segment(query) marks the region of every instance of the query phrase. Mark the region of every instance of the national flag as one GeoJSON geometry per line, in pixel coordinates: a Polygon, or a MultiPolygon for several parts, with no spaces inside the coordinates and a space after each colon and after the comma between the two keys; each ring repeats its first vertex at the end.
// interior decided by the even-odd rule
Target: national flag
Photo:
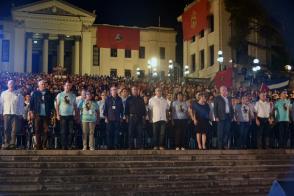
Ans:
{"type": "Polygon", "coordinates": [[[220,88],[222,86],[226,86],[227,88],[231,88],[233,84],[233,70],[232,68],[228,68],[227,70],[217,72],[215,78],[214,77],[214,82],[217,88],[220,88]]]}
{"type": "Polygon", "coordinates": [[[139,50],[140,42],[140,30],[136,28],[122,27],[116,27],[103,25],[99,25],[97,28],[97,39],[96,43],[97,47],[102,48],[109,48],[124,49],[139,50]]]}
{"type": "Polygon", "coordinates": [[[200,32],[208,27],[208,19],[209,11],[210,7],[209,0],[198,0],[197,2],[186,10],[184,12],[182,16],[183,33],[184,39],[185,40],[189,40],[200,32]]]}
{"type": "Polygon", "coordinates": [[[289,79],[287,78],[282,78],[280,79],[273,79],[269,81],[266,82],[267,87],[271,90],[284,88],[288,86],[289,84],[289,79]]]}

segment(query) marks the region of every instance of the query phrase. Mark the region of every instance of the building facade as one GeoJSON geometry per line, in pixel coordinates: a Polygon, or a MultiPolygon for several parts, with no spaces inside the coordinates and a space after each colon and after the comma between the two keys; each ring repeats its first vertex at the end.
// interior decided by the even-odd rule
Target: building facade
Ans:
{"type": "Polygon", "coordinates": [[[135,27],[128,27],[94,24],[96,18],[95,14],[79,8],[64,1],[58,0],[46,0],[26,5],[20,7],[16,7],[11,10],[11,18],[0,20],[0,71],[38,73],[51,73],[57,67],[64,69],[68,74],[93,74],[106,75],[113,74],[119,76],[134,76],[139,69],[141,74],[148,74],[148,61],[152,58],[157,58],[158,62],[157,71],[162,74],[167,75],[169,59],[175,60],[176,37],[176,33],[172,28],[152,27],[143,28],[135,27]],[[118,39],[120,29],[136,29],[138,32],[137,48],[133,49],[127,47],[115,48],[116,44],[105,47],[100,47],[98,40],[99,38],[98,29],[104,27],[115,27],[119,31],[112,39],[120,43],[124,38],[118,39]]]}
{"type": "MultiPolygon", "coordinates": [[[[206,22],[202,29],[193,35],[193,36],[183,40],[183,64],[189,68],[188,77],[201,78],[210,78],[214,77],[216,73],[226,66],[237,66],[235,63],[236,52],[229,45],[230,38],[233,30],[230,24],[230,13],[227,12],[225,8],[224,0],[196,0],[186,7],[182,15],[178,17],[178,21],[183,23],[183,16],[188,12],[194,9],[197,10],[204,1],[208,3],[208,10],[205,16],[204,15],[206,22]],[[219,56],[223,57],[223,62],[219,64],[218,60],[219,56]],[[223,55],[218,55],[220,50],[223,55]]],[[[252,46],[248,46],[248,56],[259,59],[261,64],[266,63],[266,52],[259,48],[252,46]]],[[[193,33],[193,28],[192,24],[198,25],[201,25],[197,17],[202,17],[193,13],[185,20],[191,20],[191,28],[193,33]]],[[[251,33],[249,36],[249,40],[256,42],[262,42],[262,39],[255,33],[251,33]]],[[[183,25],[184,35],[185,33],[185,28],[183,25]]]]}

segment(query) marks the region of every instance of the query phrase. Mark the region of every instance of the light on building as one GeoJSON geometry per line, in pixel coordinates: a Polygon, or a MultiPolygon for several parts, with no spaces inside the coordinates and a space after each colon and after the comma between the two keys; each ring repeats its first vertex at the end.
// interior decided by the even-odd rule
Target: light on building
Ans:
{"type": "Polygon", "coordinates": [[[253,61],[254,64],[259,64],[260,60],[259,62],[259,59],[255,58],[253,61]]]}
{"type": "Polygon", "coordinates": [[[291,71],[292,70],[292,66],[290,65],[286,65],[285,68],[287,71],[291,71]]]}
{"type": "Polygon", "coordinates": [[[36,40],[34,40],[33,43],[36,44],[39,42],[36,40]]]}
{"type": "Polygon", "coordinates": [[[148,69],[151,69],[151,65],[148,65],[148,69]]]}
{"type": "Polygon", "coordinates": [[[157,58],[156,57],[152,57],[150,61],[150,63],[152,67],[156,67],[158,64],[157,58]]]}
{"type": "Polygon", "coordinates": [[[172,76],[170,75],[172,74],[168,73],[168,77],[172,76]]]}
{"type": "Polygon", "coordinates": [[[173,62],[170,58],[169,63],[170,64],[174,63],[173,62]]]}
{"type": "Polygon", "coordinates": [[[157,77],[158,76],[157,72],[155,72],[151,75],[153,75],[153,77],[157,77]]]}
{"type": "Polygon", "coordinates": [[[135,69],[138,71],[140,71],[140,68],[138,67],[135,69]]]}
{"type": "Polygon", "coordinates": [[[258,66],[254,66],[252,69],[253,72],[256,72],[262,69],[261,68],[258,64],[258,66]]]}
{"type": "Polygon", "coordinates": [[[230,58],[229,63],[233,63],[233,60],[231,59],[230,58]]]}
{"type": "Polygon", "coordinates": [[[218,52],[218,55],[223,55],[223,53],[220,49],[218,52]]]}
{"type": "Polygon", "coordinates": [[[223,63],[224,59],[225,58],[221,56],[217,58],[217,60],[219,63],[223,63]]]}
{"type": "Polygon", "coordinates": [[[65,36],[68,38],[71,36],[67,35],[65,36]]]}

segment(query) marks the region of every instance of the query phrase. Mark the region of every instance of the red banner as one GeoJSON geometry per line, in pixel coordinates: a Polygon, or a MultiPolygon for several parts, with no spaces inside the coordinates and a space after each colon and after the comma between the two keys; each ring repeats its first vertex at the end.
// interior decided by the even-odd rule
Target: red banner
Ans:
{"type": "Polygon", "coordinates": [[[231,68],[226,69],[228,70],[217,72],[217,73],[214,79],[215,84],[217,88],[220,88],[222,86],[226,86],[227,88],[231,88],[233,84],[233,69],[231,68]]]}
{"type": "Polygon", "coordinates": [[[189,8],[183,13],[182,18],[183,32],[184,40],[189,40],[203,30],[208,27],[208,18],[210,6],[208,0],[198,0],[196,3],[189,8]]]}
{"type": "Polygon", "coordinates": [[[102,26],[98,26],[97,29],[96,35],[97,41],[96,43],[97,47],[102,48],[109,48],[126,49],[139,50],[140,42],[140,31],[139,29],[123,27],[102,26]]]}

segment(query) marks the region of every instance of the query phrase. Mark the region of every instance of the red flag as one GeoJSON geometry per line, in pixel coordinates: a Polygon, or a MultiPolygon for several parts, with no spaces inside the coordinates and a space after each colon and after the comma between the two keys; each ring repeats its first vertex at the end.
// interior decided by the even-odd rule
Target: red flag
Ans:
{"type": "Polygon", "coordinates": [[[215,84],[217,88],[219,88],[224,85],[225,86],[228,88],[231,88],[233,83],[233,70],[232,68],[228,68],[228,69],[223,71],[217,72],[217,73],[214,79],[215,84]]]}
{"type": "Polygon", "coordinates": [[[260,88],[260,92],[268,92],[269,90],[268,86],[265,84],[263,82],[260,88]]]}
{"type": "Polygon", "coordinates": [[[196,3],[186,10],[184,12],[182,16],[183,33],[184,39],[185,40],[189,40],[203,30],[208,27],[208,20],[207,18],[209,14],[210,5],[208,0],[198,0],[196,3]]]}
{"type": "Polygon", "coordinates": [[[140,30],[135,28],[121,27],[105,26],[101,25],[97,27],[97,41],[96,43],[97,47],[102,48],[111,48],[124,49],[139,50],[140,42],[140,30]]]}

